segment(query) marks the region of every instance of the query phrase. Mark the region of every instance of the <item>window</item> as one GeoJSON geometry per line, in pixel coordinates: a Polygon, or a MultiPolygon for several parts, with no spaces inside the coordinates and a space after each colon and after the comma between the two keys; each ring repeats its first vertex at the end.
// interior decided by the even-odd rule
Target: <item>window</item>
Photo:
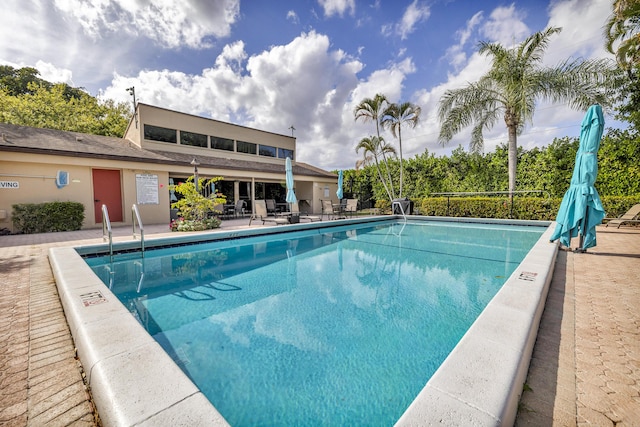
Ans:
{"type": "Polygon", "coordinates": [[[234,151],[234,142],[232,139],[222,138],[211,136],[210,137],[211,143],[211,147],[212,149],[216,149],[230,151],[234,151]]]}
{"type": "Polygon", "coordinates": [[[272,157],[276,157],[276,153],[277,151],[275,147],[263,145],[260,145],[259,154],[262,156],[272,157]]]}
{"type": "Polygon", "coordinates": [[[294,159],[294,155],[293,157],[294,152],[293,150],[281,148],[278,148],[278,158],[284,158],[288,157],[292,160],[294,159]]]}
{"type": "Polygon", "coordinates": [[[202,134],[195,133],[184,131],[180,131],[180,144],[201,147],[207,147],[207,136],[202,134]]]}
{"type": "Polygon", "coordinates": [[[237,152],[251,154],[256,154],[257,152],[257,145],[258,144],[241,141],[237,141],[237,152]]]}
{"type": "Polygon", "coordinates": [[[177,143],[177,132],[175,129],[171,129],[150,125],[144,124],[144,138],[150,140],[172,143],[177,143]]]}

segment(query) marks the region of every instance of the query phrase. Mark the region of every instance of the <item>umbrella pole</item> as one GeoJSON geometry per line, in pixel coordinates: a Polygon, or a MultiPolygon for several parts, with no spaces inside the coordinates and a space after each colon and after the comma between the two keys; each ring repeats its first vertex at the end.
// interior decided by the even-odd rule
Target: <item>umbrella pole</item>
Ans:
{"type": "Polygon", "coordinates": [[[575,252],[581,253],[585,253],[587,249],[583,248],[584,241],[585,229],[587,225],[588,215],[589,210],[587,205],[585,210],[585,214],[582,223],[580,233],[579,243],[579,247],[575,249],[575,252]]]}

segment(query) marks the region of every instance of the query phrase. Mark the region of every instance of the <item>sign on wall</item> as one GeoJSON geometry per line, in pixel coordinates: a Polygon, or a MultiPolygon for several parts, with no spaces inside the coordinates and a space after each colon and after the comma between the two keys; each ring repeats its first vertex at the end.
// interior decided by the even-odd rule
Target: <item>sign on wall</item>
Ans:
{"type": "Polygon", "coordinates": [[[158,183],[158,176],[151,174],[136,174],[137,204],[159,204],[158,183]]]}
{"type": "Polygon", "coordinates": [[[65,171],[59,170],[56,175],[55,182],[56,180],[56,185],[58,189],[61,189],[67,185],[68,185],[69,181],[69,173],[65,171]]]}
{"type": "Polygon", "coordinates": [[[0,189],[18,189],[19,187],[19,182],[17,181],[0,181],[0,189]]]}

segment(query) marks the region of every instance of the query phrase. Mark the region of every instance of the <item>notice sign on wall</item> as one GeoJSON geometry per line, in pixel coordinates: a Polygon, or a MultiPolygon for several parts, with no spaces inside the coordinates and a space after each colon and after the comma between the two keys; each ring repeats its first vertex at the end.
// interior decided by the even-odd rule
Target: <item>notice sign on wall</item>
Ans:
{"type": "Polygon", "coordinates": [[[136,174],[137,204],[159,204],[158,181],[158,176],[151,174],[136,174]]]}

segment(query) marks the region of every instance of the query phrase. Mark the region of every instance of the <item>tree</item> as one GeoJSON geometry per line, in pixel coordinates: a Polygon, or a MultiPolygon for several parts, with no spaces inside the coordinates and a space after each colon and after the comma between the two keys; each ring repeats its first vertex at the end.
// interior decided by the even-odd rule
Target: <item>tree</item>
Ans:
{"type": "Polygon", "coordinates": [[[610,104],[610,91],[616,85],[611,77],[614,72],[611,61],[605,59],[593,60],[567,60],[552,68],[540,66],[543,56],[551,36],[562,30],[552,27],[530,36],[514,48],[506,48],[498,43],[480,42],[479,53],[490,56],[492,64],[490,70],[476,82],[465,87],[446,91],[440,101],[438,114],[442,125],[438,140],[443,144],[451,140],[453,136],[474,122],[470,145],[472,151],[481,151],[483,144],[483,130],[492,128],[502,116],[508,132],[508,156],[509,190],[512,196],[516,188],[517,154],[517,136],[521,134],[527,122],[532,122],[537,101],[566,102],[572,108],[585,110],[592,104],[600,104],[605,107],[610,104]]]}
{"type": "Polygon", "coordinates": [[[17,96],[25,93],[29,93],[28,87],[29,83],[44,84],[49,83],[39,78],[39,72],[37,69],[30,67],[25,67],[20,69],[16,69],[7,65],[0,65],[0,89],[6,90],[6,93],[12,96],[17,96]]]}
{"type": "Polygon", "coordinates": [[[397,138],[399,143],[400,169],[400,175],[399,192],[398,197],[402,198],[403,188],[403,172],[404,168],[403,161],[402,138],[401,131],[403,124],[414,128],[418,123],[421,112],[421,108],[418,106],[409,102],[405,102],[400,104],[390,104],[385,110],[381,119],[382,126],[391,130],[393,136],[397,138]]]}
{"type": "Polygon", "coordinates": [[[40,73],[36,68],[28,67],[17,69],[7,65],[0,65],[0,90],[4,90],[11,96],[17,96],[27,94],[34,94],[34,88],[43,87],[49,91],[56,85],[62,85],[64,98],[68,101],[74,98],[79,99],[88,94],[81,88],[74,88],[65,83],[59,83],[55,84],[47,81],[39,77],[40,73]]]}
{"type": "Polygon", "coordinates": [[[48,85],[31,82],[27,84],[27,90],[15,96],[11,95],[6,88],[0,88],[0,122],[28,126],[109,136],[122,137],[126,129],[131,113],[130,107],[124,103],[117,104],[112,100],[100,101],[83,91],[76,89],[77,92],[70,91],[69,86],[62,84],[48,85]]]}
{"type": "MultiPolygon", "coordinates": [[[[384,138],[376,136],[369,136],[371,137],[366,137],[361,140],[356,147],[356,152],[359,153],[361,149],[364,150],[363,156],[365,165],[370,159],[372,157],[375,163],[379,178],[390,200],[393,200],[392,191],[388,186],[383,176],[379,159],[381,156],[385,156],[388,154],[396,154],[395,148],[385,142],[384,138]]],[[[390,174],[388,164],[385,160],[385,168],[390,177],[390,174]]]]}
{"type": "Polygon", "coordinates": [[[640,63],[640,2],[636,0],[615,0],[613,3],[613,12],[605,26],[605,31],[606,47],[609,52],[616,55],[616,60],[621,68],[631,74],[632,69],[640,63]],[[617,49],[613,48],[617,42],[617,49]]]}
{"type": "MultiPolygon", "coordinates": [[[[383,113],[388,104],[386,96],[382,94],[377,94],[372,98],[364,98],[354,109],[354,121],[362,120],[365,123],[370,122],[374,122],[376,127],[376,134],[377,138],[381,138],[380,131],[380,121],[383,115],[383,113]]],[[[388,163],[386,154],[383,150],[380,154],[381,154],[383,162],[387,171],[387,180],[384,187],[389,189],[390,197],[392,197],[395,193],[393,182],[389,173],[388,163]]]]}

